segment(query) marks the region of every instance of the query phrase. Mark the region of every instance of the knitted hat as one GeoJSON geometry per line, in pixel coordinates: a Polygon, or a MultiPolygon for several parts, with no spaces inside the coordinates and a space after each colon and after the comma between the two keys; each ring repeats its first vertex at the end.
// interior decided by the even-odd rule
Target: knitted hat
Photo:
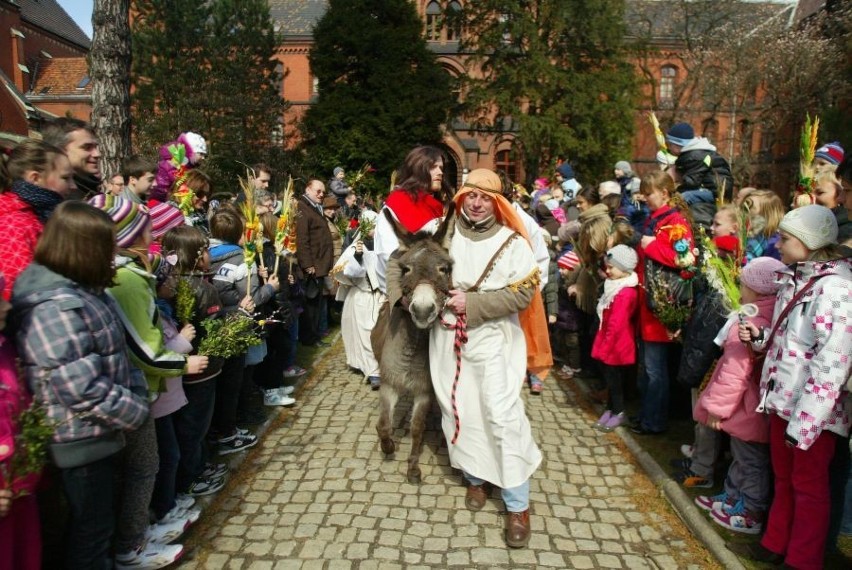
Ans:
{"type": "Polygon", "coordinates": [[[557,232],[558,239],[562,242],[565,243],[576,237],[579,233],[580,229],[580,222],[576,220],[572,220],[565,223],[560,226],[557,232]]]}
{"type": "Polygon", "coordinates": [[[106,212],[112,219],[116,226],[116,242],[119,247],[124,248],[131,246],[146,228],[150,220],[149,212],[146,206],[136,204],[129,200],[113,195],[98,194],[89,200],[89,204],[106,212]]]}
{"type": "Polygon", "coordinates": [[[149,213],[152,227],[152,237],[157,238],[162,237],[168,230],[185,224],[185,219],[181,211],[177,208],[167,203],[158,203],[150,209],[149,213]]]}
{"type": "Polygon", "coordinates": [[[580,265],[580,259],[574,251],[569,251],[557,259],[557,264],[560,269],[564,269],[570,271],[574,269],[580,265]]]}
{"type": "Polygon", "coordinates": [[[333,174],[335,177],[342,173],[344,173],[344,169],[343,168],[338,166],[333,169],[333,174]]]}
{"type": "Polygon", "coordinates": [[[749,262],[742,270],[740,276],[741,283],[760,295],[775,295],[780,287],[780,283],[776,283],[776,273],[783,270],[787,267],[780,261],[770,257],[758,257],[749,262]]]}
{"type": "Polygon", "coordinates": [[[194,154],[202,154],[206,155],[208,153],[206,140],[199,134],[192,132],[187,132],[182,135],[190,146],[194,154]]]}
{"type": "Polygon", "coordinates": [[[779,226],[779,230],[787,233],[800,240],[808,250],[815,251],[833,243],[837,243],[838,227],[834,213],[826,207],[818,205],[806,205],[790,211],[783,218],[779,226]]]}
{"type": "Polygon", "coordinates": [[[614,169],[622,171],[625,175],[629,175],[633,172],[632,168],[629,162],[625,161],[619,161],[615,164],[614,169]]]}
{"type": "Polygon", "coordinates": [[[635,250],[626,245],[620,244],[608,250],[606,256],[606,263],[619,269],[626,272],[633,272],[638,263],[638,257],[635,250]]]}
{"type": "Polygon", "coordinates": [[[670,128],[665,137],[667,142],[683,147],[692,139],[695,138],[694,130],[689,124],[681,122],[675,124],[670,128]]]}
{"type": "Polygon", "coordinates": [[[814,158],[820,158],[833,165],[837,165],[842,162],[845,154],[843,148],[838,141],[828,143],[816,150],[814,158]]]}
{"type": "Polygon", "coordinates": [[[613,181],[604,181],[599,186],[599,197],[603,198],[610,195],[621,195],[621,186],[617,182],[613,181]]]}

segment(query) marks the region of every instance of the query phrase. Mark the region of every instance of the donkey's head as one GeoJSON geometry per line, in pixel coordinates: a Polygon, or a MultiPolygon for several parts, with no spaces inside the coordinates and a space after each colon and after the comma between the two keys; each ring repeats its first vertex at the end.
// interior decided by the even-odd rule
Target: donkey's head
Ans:
{"type": "Polygon", "coordinates": [[[448,252],[454,225],[455,208],[451,208],[434,236],[427,233],[410,234],[385,210],[385,215],[392,225],[399,241],[397,257],[401,272],[400,285],[403,297],[409,303],[408,308],[413,322],[419,329],[426,329],[432,325],[443,308],[451,286],[452,260],[448,252]]]}

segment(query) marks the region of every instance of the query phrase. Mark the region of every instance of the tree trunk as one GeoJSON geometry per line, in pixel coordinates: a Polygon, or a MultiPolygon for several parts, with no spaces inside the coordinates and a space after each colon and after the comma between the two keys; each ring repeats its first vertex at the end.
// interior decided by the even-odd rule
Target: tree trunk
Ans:
{"type": "Polygon", "coordinates": [[[131,38],[129,22],[129,0],[95,0],[93,12],[93,39],[89,59],[89,71],[93,87],[92,93],[93,107],[91,123],[98,137],[102,154],[101,167],[104,179],[120,172],[121,163],[131,152],[130,78],[131,56],[131,38]]]}

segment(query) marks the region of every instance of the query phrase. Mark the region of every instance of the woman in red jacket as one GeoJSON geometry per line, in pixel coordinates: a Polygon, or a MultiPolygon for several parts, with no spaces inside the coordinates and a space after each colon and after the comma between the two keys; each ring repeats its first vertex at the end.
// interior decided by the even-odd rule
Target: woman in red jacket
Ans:
{"type": "MultiPolygon", "coordinates": [[[[644,267],[645,258],[664,266],[685,271],[694,266],[694,243],[688,207],[676,191],[672,178],[666,172],[656,171],[647,175],[642,179],[640,191],[645,197],[651,213],[645,225],[645,231],[640,243],[639,284],[639,323],[641,342],[641,355],[644,366],[638,380],[641,397],[641,408],[638,420],[632,428],[633,433],[654,435],[664,432],[667,428],[669,397],[668,349],[677,331],[668,330],[648,306],[644,267]]],[[[691,274],[683,278],[692,278],[691,274]]]]}

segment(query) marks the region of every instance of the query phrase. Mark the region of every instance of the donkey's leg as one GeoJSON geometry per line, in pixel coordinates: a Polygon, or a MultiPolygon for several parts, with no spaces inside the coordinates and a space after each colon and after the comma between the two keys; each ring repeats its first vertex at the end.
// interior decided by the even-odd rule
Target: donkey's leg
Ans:
{"type": "Polygon", "coordinates": [[[392,424],[394,411],[399,395],[395,387],[391,383],[387,377],[383,377],[379,393],[380,399],[380,416],[376,427],[382,451],[388,459],[395,451],[395,445],[392,438],[393,428],[392,424]]]}
{"type": "Polygon", "coordinates": [[[413,484],[419,484],[421,481],[421,470],[419,466],[419,460],[422,452],[423,436],[425,429],[426,420],[431,406],[431,394],[430,392],[416,394],[413,401],[412,416],[410,427],[411,431],[412,443],[410,455],[408,459],[408,470],[407,477],[409,482],[413,484]]]}

